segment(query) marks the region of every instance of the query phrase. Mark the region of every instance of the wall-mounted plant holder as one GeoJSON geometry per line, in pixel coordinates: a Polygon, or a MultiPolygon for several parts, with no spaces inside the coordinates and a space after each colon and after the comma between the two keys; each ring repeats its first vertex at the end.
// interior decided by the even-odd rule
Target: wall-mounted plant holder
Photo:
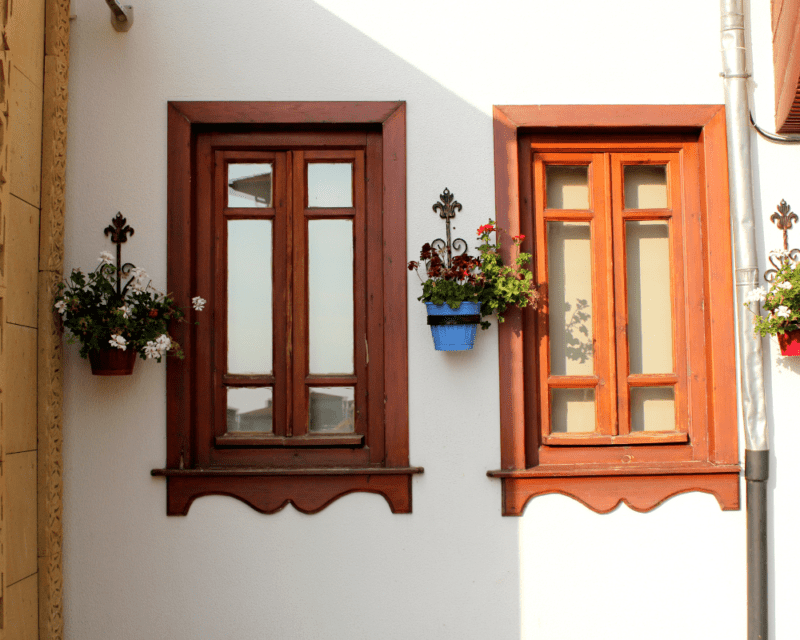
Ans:
{"type": "MultiPolygon", "coordinates": [[[[90,360],[93,374],[104,376],[131,375],[137,356],[159,362],[170,353],[183,358],[182,347],[171,338],[169,331],[170,323],[183,321],[185,312],[172,297],[154,288],[147,273],[131,263],[122,263],[121,246],[135,232],[119,212],[103,231],[116,246],[116,257],[107,251],[100,252],[99,265],[89,273],[75,268],[57,288],[53,308],[61,317],[63,326],[69,333],[68,341],[81,343],[80,356],[90,360]]],[[[194,311],[201,311],[206,302],[198,296],[191,300],[194,311]]]]}
{"type": "MultiPolygon", "coordinates": [[[[473,348],[477,333],[477,327],[481,320],[479,303],[464,301],[455,310],[446,304],[437,305],[431,302],[425,302],[428,314],[427,323],[430,327],[436,351],[452,351],[469,350],[473,348]]],[[[465,255],[468,248],[467,242],[461,238],[451,239],[451,222],[457,211],[461,211],[462,205],[456,201],[453,194],[446,188],[432,208],[446,222],[446,239],[438,238],[429,244],[434,252],[441,259],[446,270],[452,269],[454,258],[465,255]]],[[[431,260],[426,260],[426,266],[430,267],[431,260]]]]}
{"type": "MultiPolygon", "coordinates": [[[[786,298],[785,312],[779,306],[778,311],[772,310],[776,314],[800,310],[791,308],[794,296],[791,289],[782,289],[784,285],[794,286],[791,282],[785,281],[775,284],[778,274],[788,266],[797,269],[800,262],[800,249],[788,249],[788,230],[792,228],[794,223],[799,221],[797,214],[791,211],[791,206],[782,199],[777,208],[777,212],[773,213],[770,219],[783,234],[783,250],[770,252],[769,260],[773,268],[764,272],[764,278],[771,285],[770,290],[786,298]]],[[[795,324],[791,327],[787,327],[783,333],[778,333],[777,336],[782,356],[800,356],[800,325],[795,324]]]]}

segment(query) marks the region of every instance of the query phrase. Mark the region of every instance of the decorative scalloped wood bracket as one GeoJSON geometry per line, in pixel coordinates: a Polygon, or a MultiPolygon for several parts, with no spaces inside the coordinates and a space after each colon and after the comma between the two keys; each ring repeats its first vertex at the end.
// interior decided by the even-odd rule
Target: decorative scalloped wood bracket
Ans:
{"type": "Polygon", "coordinates": [[[562,494],[573,498],[598,513],[607,513],[613,510],[622,502],[635,511],[642,512],[650,511],[668,499],[679,494],[694,491],[709,493],[715,497],[723,510],[739,510],[739,471],[722,473],[668,475],[581,476],[575,477],[505,477],[501,474],[514,472],[489,472],[489,476],[502,477],[503,516],[521,516],[528,501],[537,496],[554,493],[562,494]]]}
{"type": "Polygon", "coordinates": [[[261,513],[271,514],[283,509],[289,502],[299,511],[308,514],[317,513],[342,496],[355,492],[366,492],[379,494],[385,498],[393,513],[411,513],[412,501],[411,476],[423,472],[421,468],[412,467],[403,469],[347,470],[343,469],[287,470],[266,471],[262,470],[182,470],[156,469],[151,472],[153,476],[165,476],[167,480],[167,515],[186,515],[195,499],[208,495],[225,495],[237,498],[261,513]]]}

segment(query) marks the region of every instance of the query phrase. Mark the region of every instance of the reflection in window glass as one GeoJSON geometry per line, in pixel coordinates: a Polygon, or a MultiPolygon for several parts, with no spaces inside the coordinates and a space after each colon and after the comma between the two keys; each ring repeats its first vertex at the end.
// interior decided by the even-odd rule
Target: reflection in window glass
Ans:
{"type": "Polygon", "coordinates": [[[626,209],[662,209],[668,207],[667,178],[666,165],[625,165],[624,170],[624,201],[626,209]]]}
{"type": "Polygon", "coordinates": [[[314,374],[352,374],[354,370],[354,329],[353,233],[351,220],[313,220],[308,222],[308,297],[309,373],[314,374]]]}
{"type": "Polygon", "coordinates": [[[631,425],[631,431],[670,431],[675,430],[675,404],[673,387],[635,387],[630,389],[631,425]]]}
{"type": "Polygon", "coordinates": [[[588,166],[576,166],[546,165],[546,209],[573,209],[584,210],[589,209],[589,191],[588,166]]]}
{"type": "Polygon", "coordinates": [[[590,375],[594,374],[593,353],[592,296],[592,267],[590,223],[554,222],[550,221],[547,227],[549,330],[551,375],[590,375]]]}
{"type": "Polygon", "coordinates": [[[352,163],[308,163],[308,207],[353,207],[352,163]]]}
{"type": "Polygon", "coordinates": [[[228,372],[234,374],[270,374],[272,370],[272,222],[268,220],[229,220],[227,224],[228,240],[228,372]]]}
{"type": "Polygon", "coordinates": [[[263,163],[257,164],[237,164],[228,164],[228,207],[253,208],[258,207],[272,207],[272,165],[263,163]]]}
{"type": "Polygon", "coordinates": [[[227,432],[250,432],[271,433],[273,429],[273,396],[271,387],[259,388],[229,388],[227,390],[227,407],[226,412],[227,432]]]}
{"type": "Polygon", "coordinates": [[[309,391],[309,432],[340,433],[353,433],[355,412],[354,399],[354,387],[311,387],[309,391]]]}
{"type": "Polygon", "coordinates": [[[631,374],[669,373],[673,371],[672,297],[671,292],[670,268],[669,226],[667,221],[626,221],[626,251],[627,273],[629,360],[631,374]]]}
{"type": "Polygon", "coordinates": [[[551,393],[551,433],[582,433],[595,431],[596,427],[595,396],[595,388],[583,389],[552,388],[551,393]]]}

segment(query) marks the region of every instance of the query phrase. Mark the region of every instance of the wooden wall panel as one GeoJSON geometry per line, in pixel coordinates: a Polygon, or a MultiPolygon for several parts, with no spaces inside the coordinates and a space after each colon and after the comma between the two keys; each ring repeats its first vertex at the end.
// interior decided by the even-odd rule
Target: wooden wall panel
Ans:
{"type": "Polygon", "coordinates": [[[37,345],[37,333],[35,329],[8,324],[4,328],[6,341],[3,355],[7,363],[14,363],[12,375],[7,376],[3,389],[4,401],[4,416],[5,436],[4,451],[9,454],[27,451],[35,451],[37,446],[37,406],[35,390],[37,385],[37,369],[36,365],[37,345]]]}
{"type": "Polygon", "coordinates": [[[6,307],[6,318],[8,322],[33,328],[37,327],[38,280],[39,226],[40,210],[17,197],[10,197],[6,220],[6,232],[13,242],[9,242],[6,248],[6,280],[9,293],[8,303],[6,307]]]}
{"type": "Polygon", "coordinates": [[[6,493],[4,504],[7,518],[6,545],[6,584],[9,586],[36,573],[38,564],[36,543],[37,539],[36,504],[37,487],[36,460],[36,451],[6,454],[4,469],[6,480],[6,493]]]}
{"type": "Polygon", "coordinates": [[[14,0],[10,4],[10,9],[8,23],[6,29],[6,39],[9,49],[12,53],[14,66],[26,76],[33,84],[41,89],[43,85],[43,63],[45,12],[45,0],[14,0]]]}
{"type": "Polygon", "coordinates": [[[9,86],[10,90],[9,121],[8,133],[9,139],[9,157],[10,189],[11,194],[38,208],[40,204],[41,176],[42,120],[43,91],[41,86],[37,86],[16,68],[12,54],[9,86]]]}
{"type": "Polygon", "coordinates": [[[8,587],[6,591],[5,622],[6,620],[4,640],[29,640],[37,638],[37,580],[35,574],[8,587]]]}

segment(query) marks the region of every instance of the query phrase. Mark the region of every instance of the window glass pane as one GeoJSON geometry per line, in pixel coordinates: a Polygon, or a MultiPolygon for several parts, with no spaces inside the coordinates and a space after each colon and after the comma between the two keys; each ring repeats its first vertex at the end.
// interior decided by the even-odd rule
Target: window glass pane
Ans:
{"type": "Polygon", "coordinates": [[[314,387],[309,389],[309,432],[354,433],[354,387],[314,387]]]}
{"type": "Polygon", "coordinates": [[[227,390],[227,404],[226,415],[228,432],[250,432],[271,433],[273,429],[273,396],[271,387],[259,388],[229,388],[227,390]]]}
{"type": "Polygon", "coordinates": [[[585,389],[574,389],[552,388],[551,393],[551,433],[560,433],[592,432],[596,430],[595,393],[593,388],[585,389]]]}
{"type": "Polygon", "coordinates": [[[594,374],[593,359],[592,290],[592,265],[590,223],[547,222],[549,331],[551,375],[590,375],[594,374]]]}
{"type": "Polygon", "coordinates": [[[228,372],[235,374],[270,374],[273,368],[272,337],[272,222],[268,220],[231,220],[227,222],[228,240],[228,372]]]}
{"type": "Polygon", "coordinates": [[[263,163],[257,164],[237,164],[228,164],[228,207],[242,207],[246,208],[261,207],[272,207],[272,165],[263,163]]]}
{"type": "Polygon", "coordinates": [[[589,209],[589,195],[588,166],[573,166],[547,165],[546,170],[546,209],[577,209],[584,210],[589,209]]]}
{"type": "Polygon", "coordinates": [[[351,220],[313,220],[308,223],[308,258],[309,372],[313,374],[352,374],[354,370],[354,335],[353,312],[354,301],[353,262],[353,232],[351,220]]]}
{"type": "Polygon", "coordinates": [[[308,163],[308,207],[353,207],[352,194],[352,163],[308,163]]]}
{"type": "Polygon", "coordinates": [[[675,430],[675,410],[674,387],[632,387],[630,391],[631,419],[631,431],[670,431],[675,430]]]}
{"type": "Polygon", "coordinates": [[[668,207],[667,178],[666,165],[625,165],[624,170],[624,200],[626,209],[656,209],[668,207]]]}
{"type": "Polygon", "coordinates": [[[670,268],[669,224],[665,221],[627,221],[626,226],[628,320],[628,330],[630,374],[669,373],[673,371],[673,355],[672,310],[670,268]]]}

